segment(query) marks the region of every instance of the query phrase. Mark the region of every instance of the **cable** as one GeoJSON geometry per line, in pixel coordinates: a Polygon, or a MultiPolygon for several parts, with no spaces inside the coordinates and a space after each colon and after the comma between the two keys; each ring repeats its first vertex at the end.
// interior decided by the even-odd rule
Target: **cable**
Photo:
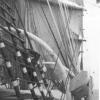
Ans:
{"type": "MultiPolygon", "coordinates": [[[[36,25],[35,28],[36,30],[36,25]]],[[[34,23],[34,25],[35,25],[35,24],[34,23]]],[[[47,89],[47,91],[48,91],[48,90],[47,89]]]]}
{"type": "Polygon", "coordinates": [[[64,57],[62,52],[60,48],[63,46],[61,45],[60,47],[55,36],[50,25],[45,13],[42,6],[40,5],[43,12],[44,16],[46,20],[50,30],[56,43],[59,51],[62,57],[64,62],[66,65],[67,67],[67,64],[64,57]]]}
{"type": "MultiPolygon", "coordinates": [[[[65,47],[65,52],[67,56],[65,57],[68,58],[68,54],[70,54],[68,52],[72,50],[70,50],[68,51],[69,47],[68,46],[68,41],[70,43],[69,39],[70,39],[67,34],[69,34],[69,32],[67,32],[67,26],[65,22],[66,22],[65,19],[65,17],[63,9],[58,0],[59,5],[58,3],[59,6],[62,18],[65,28],[66,34],[64,34],[64,36],[62,37],[65,47]],[[65,37],[67,35],[66,39],[67,38],[66,40],[65,37]],[[66,42],[66,44],[65,45],[65,40],[66,42]],[[66,49],[66,45],[67,44],[67,47],[66,49]],[[63,40],[63,38],[64,38],[64,39],[63,40]]],[[[62,35],[64,33],[63,31],[62,35]]],[[[69,15],[68,13],[67,15],[69,15]]],[[[68,19],[68,21],[69,21],[69,20],[68,19]]],[[[68,63],[68,62],[67,61],[67,63],[68,63]]]]}
{"type": "MultiPolygon", "coordinates": [[[[72,57],[68,55],[70,59],[71,62],[71,64],[76,69],[75,65],[72,63],[74,59],[75,58],[75,62],[77,63],[76,57],[75,57],[76,49],[74,49],[74,45],[77,45],[74,43],[74,41],[73,41],[73,36],[72,36],[72,33],[70,27],[69,27],[69,22],[67,17],[67,23],[66,24],[67,24],[68,28],[66,27],[68,29],[69,32],[68,33],[69,34],[69,38],[70,38],[71,44],[70,46],[72,46],[73,49],[73,54],[72,57]]],[[[66,16],[69,15],[68,5],[67,8],[65,7],[65,5],[64,5],[65,14],[66,14],[66,16]],[[67,9],[67,10],[66,9],[67,9]]],[[[69,47],[68,47],[68,51],[70,52],[69,47]]]]}
{"type": "MultiPolygon", "coordinates": [[[[60,52],[59,52],[57,56],[57,58],[55,62],[54,68],[52,74],[54,73],[56,66],[59,56],[60,52]]],[[[47,98],[48,92],[52,82],[50,80],[50,83],[48,87],[48,90],[46,96],[47,98]]]]}
{"type": "MultiPolygon", "coordinates": [[[[23,24],[20,14],[19,13],[15,3],[15,9],[16,9],[17,13],[24,30],[25,35],[27,37],[27,39],[30,46],[30,49],[32,49],[33,50],[33,48],[31,42],[23,24]]],[[[40,90],[40,87],[41,87],[39,81],[37,77],[35,77],[37,82],[37,86],[38,86],[39,90],[44,100],[45,100],[45,97],[43,91],[42,90],[40,90]]],[[[29,64],[31,64],[33,66],[33,64],[29,62],[29,64]]],[[[33,72],[35,71],[35,73],[37,72],[35,71],[35,67],[33,72]]],[[[34,91],[31,89],[31,91],[34,91]]],[[[36,74],[35,74],[36,75],[36,74]]],[[[31,85],[31,84],[30,84],[31,85]]],[[[32,87],[31,87],[32,88],[32,87]]]]}
{"type": "MultiPolygon", "coordinates": [[[[49,5],[49,2],[48,4],[50,9],[50,5],[49,5]]],[[[47,1],[48,2],[48,1],[47,1]]]]}
{"type": "Polygon", "coordinates": [[[15,8],[16,10],[21,23],[24,30],[25,36],[26,36],[29,43],[31,49],[33,50],[33,47],[30,40],[28,35],[24,26],[20,15],[18,10],[16,6],[16,3],[13,4],[15,4],[15,8]]]}
{"type": "MultiPolygon", "coordinates": [[[[56,64],[59,56],[60,56],[58,55],[54,68],[53,72],[54,72],[56,64]]],[[[46,15],[45,16],[46,17],[46,21],[48,21],[46,15]]],[[[41,8],[42,9],[42,11],[45,11],[43,10],[43,7],[41,8]]],[[[50,88],[51,82],[51,81],[49,86],[50,88]]],[[[61,53],[59,52],[58,54],[61,53]]],[[[40,5],[41,7],[42,5],[40,5]]],[[[51,27],[49,27],[51,29],[51,27]]],[[[49,24],[49,22],[48,23],[49,24]]],[[[45,14],[45,13],[44,13],[45,14]]],[[[56,42],[57,43],[57,42],[56,42]]]]}

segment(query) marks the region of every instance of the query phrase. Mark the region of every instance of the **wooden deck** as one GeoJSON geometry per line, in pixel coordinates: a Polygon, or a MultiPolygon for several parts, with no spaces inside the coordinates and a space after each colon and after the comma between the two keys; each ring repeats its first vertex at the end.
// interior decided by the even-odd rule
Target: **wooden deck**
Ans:
{"type": "MultiPolygon", "coordinates": [[[[19,99],[17,98],[13,89],[0,88],[0,100],[33,100],[31,94],[29,90],[22,90],[20,91],[21,95],[21,99],[19,99]]],[[[52,90],[52,94],[54,98],[46,98],[46,100],[59,100],[59,99],[61,96],[61,92],[57,90],[52,90]]],[[[39,92],[38,93],[38,89],[35,90],[37,96],[38,96],[39,99],[37,100],[42,100],[42,99],[39,92]]],[[[45,92],[45,90],[43,91],[45,92]]],[[[45,94],[46,94],[47,93],[45,93],[45,94]]]]}
{"type": "MultiPolygon", "coordinates": [[[[8,89],[0,88],[0,100],[18,100],[13,89],[8,89]]],[[[24,100],[32,100],[32,98],[30,94],[30,93],[22,91],[21,92],[21,96],[23,99],[24,100]]],[[[22,100],[21,98],[20,100],[22,100]]]]}

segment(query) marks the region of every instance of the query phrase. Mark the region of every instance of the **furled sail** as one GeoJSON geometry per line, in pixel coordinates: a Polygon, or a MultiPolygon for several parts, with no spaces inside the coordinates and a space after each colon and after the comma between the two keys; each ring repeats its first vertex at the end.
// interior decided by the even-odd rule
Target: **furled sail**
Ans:
{"type": "MultiPolygon", "coordinates": [[[[24,21],[26,28],[26,30],[32,33],[33,33],[49,44],[50,46],[58,55],[59,52],[59,56],[61,60],[66,66],[67,67],[71,68],[70,66],[74,67],[77,66],[78,57],[80,49],[81,44],[78,40],[80,32],[81,31],[77,31],[78,27],[75,26],[74,25],[74,17],[77,17],[78,15],[78,13],[75,15],[74,11],[69,9],[68,8],[65,4],[63,8],[62,5],[63,4],[56,5],[54,6],[49,3],[49,7],[46,3],[46,0],[45,3],[39,2],[41,1],[36,2],[25,0],[27,1],[22,4],[26,4],[23,7],[22,11],[21,11],[24,16],[24,21]],[[75,27],[77,28],[75,30],[74,26],[75,27]],[[51,7],[51,11],[50,9],[51,7]]],[[[50,59],[50,58],[46,51],[40,46],[38,44],[34,43],[33,45],[34,49],[35,49],[48,61],[47,59],[51,60],[50,59]],[[43,56],[46,55],[48,56],[43,56]]],[[[79,23],[77,23],[80,27],[81,29],[81,24],[79,23]]],[[[74,68],[74,70],[77,70],[77,68],[74,68]]],[[[81,19],[79,21],[76,19],[79,22],[81,19]]]]}

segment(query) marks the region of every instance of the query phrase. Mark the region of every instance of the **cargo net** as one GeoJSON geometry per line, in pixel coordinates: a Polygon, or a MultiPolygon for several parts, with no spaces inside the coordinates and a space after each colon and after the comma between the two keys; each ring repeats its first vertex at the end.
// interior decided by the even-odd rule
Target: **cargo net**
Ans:
{"type": "MultiPolygon", "coordinates": [[[[51,87],[47,85],[50,83],[48,82],[50,81],[46,79],[46,71],[47,71],[46,67],[41,64],[39,60],[40,58],[40,54],[39,54],[31,48],[32,49],[26,49],[25,44],[25,38],[28,37],[26,34],[22,35],[18,29],[15,24],[15,18],[12,16],[14,12],[10,6],[5,2],[7,0],[0,0],[0,37],[0,83],[1,85],[5,85],[6,88],[10,89],[14,88],[15,92],[15,96],[19,99],[17,100],[23,100],[25,99],[27,95],[26,91],[24,97],[23,94],[21,91],[22,90],[30,90],[30,92],[28,92],[32,95],[29,98],[40,100],[40,99],[45,100],[50,99],[54,99],[49,88],[51,87]],[[39,94],[36,93],[36,92],[38,88],[39,94]],[[44,93],[43,88],[45,89],[46,93],[44,93]],[[14,29],[14,31],[11,30],[14,29]]],[[[10,90],[8,93],[9,94],[10,90]]],[[[10,95],[11,97],[11,94],[10,95]]]]}

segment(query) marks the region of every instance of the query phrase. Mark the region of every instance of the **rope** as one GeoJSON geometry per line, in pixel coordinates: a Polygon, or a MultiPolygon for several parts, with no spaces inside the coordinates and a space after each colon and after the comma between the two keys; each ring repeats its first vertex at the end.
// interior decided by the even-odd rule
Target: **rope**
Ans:
{"type": "Polygon", "coordinates": [[[68,66],[66,62],[62,52],[60,48],[61,48],[62,44],[60,47],[55,36],[50,25],[45,13],[43,9],[42,5],[40,5],[41,9],[42,9],[43,13],[48,25],[51,32],[56,43],[59,51],[62,57],[64,62],[66,65],[67,66],[68,66]]]}
{"type": "MultiPolygon", "coordinates": [[[[70,42],[70,47],[72,47],[73,50],[72,53],[74,54],[72,56],[70,56],[71,55],[71,50],[70,51],[68,46],[68,50],[70,53],[67,54],[70,54],[70,55],[68,55],[69,58],[73,67],[76,69],[75,65],[73,64],[74,63],[73,60],[75,60],[75,62],[77,62],[77,60],[75,59],[76,57],[75,57],[75,54],[77,49],[74,49],[74,45],[76,44],[74,43],[73,39],[72,39],[73,37],[72,37],[71,29],[69,28],[69,18],[66,18],[67,19],[67,23],[65,23],[66,25],[65,26],[67,28],[69,36],[68,37],[69,37],[68,39],[69,39],[70,42]],[[66,26],[67,26],[67,27],[66,26]],[[73,62],[73,63],[72,62],[73,62]]],[[[64,9],[63,9],[62,5],[61,8],[62,10],[65,10],[66,17],[69,15],[68,6],[65,7],[65,5],[64,5],[64,9]],[[67,8],[66,7],[67,7],[67,8]],[[66,9],[67,9],[67,10],[66,9]]],[[[64,12],[61,12],[64,13],[64,12]]],[[[60,6],[60,4],[59,5],[60,6]]],[[[63,19],[64,20],[64,19],[63,19]]],[[[65,21],[64,21],[65,22],[65,21]]]]}
{"type": "Polygon", "coordinates": [[[15,8],[18,15],[20,21],[24,30],[25,36],[26,36],[29,43],[31,49],[33,50],[33,47],[30,40],[28,35],[24,26],[20,15],[18,10],[16,6],[16,3],[13,4],[15,4],[15,8]]]}
{"type": "MultiPolygon", "coordinates": [[[[69,50],[69,47],[68,47],[68,50],[70,52],[71,55],[71,52],[73,52],[74,51],[73,44],[71,40],[72,40],[71,33],[69,28],[69,23],[68,24],[69,21],[67,17],[67,23],[65,23],[66,21],[65,21],[65,16],[64,16],[63,8],[61,3],[58,1],[59,7],[60,7],[60,11],[62,16],[63,21],[66,31],[67,34],[66,34],[68,38],[66,39],[67,42],[66,42],[67,46],[69,45],[67,44],[69,40],[70,47],[72,48],[69,50]],[[67,40],[68,39],[68,41],[67,40]]],[[[67,7],[67,12],[68,12],[68,7],[67,7]]],[[[66,14],[69,15],[69,13],[66,14]]],[[[70,56],[70,57],[72,57],[70,56]]],[[[65,6],[64,7],[65,7],[65,6]]],[[[66,8],[65,9],[66,9],[66,8]]],[[[72,62],[72,61],[71,62],[72,62]]]]}
{"type": "MultiPolygon", "coordinates": [[[[15,4],[15,7],[17,11],[17,14],[18,14],[20,21],[21,21],[22,25],[24,27],[23,23],[22,22],[20,15],[19,14],[18,10],[17,10],[16,4],[15,4]]],[[[28,40],[29,40],[29,42],[31,49],[33,49],[31,43],[27,34],[25,34],[28,40]]],[[[20,93],[18,93],[19,92],[18,90],[17,87],[14,87],[15,88],[16,94],[19,96],[20,93]]],[[[31,89],[32,95],[34,99],[34,96],[36,96],[34,95],[34,91],[31,89]]],[[[43,99],[45,100],[44,95],[42,91],[40,91],[43,97],[43,99]]],[[[13,43],[14,43],[14,48],[16,46],[16,42],[14,41],[14,39],[13,39],[13,43]]],[[[27,70],[25,69],[25,66],[23,64],[25,70],[24,70],[25,71],[24,74],[26,74],[27,70]]],[[[10,32],[10,26],[8,26],[8,28],[10,32]]],[[[21,54],[20,53],[18,53],[19,55],[18,56],[20,55],[21,56],[21,54]]],[[[24,29],[24,32],[26,32],[26,30],[24,29]]],[[[32,85],[31,84],[28,84],[31,85],[31,88],[32,88],[32,85]]],[[[20,60],[23,62],[23,59],[20,60]]],[[[13,76],[13,73],[10,75],[13,76]]],[[[11,72],[9,68],[9,71],[11,72]]],[[[24,48],[24,45],[23,45],[24,48]]],[[[15,27],[14,27],[16,29],[15,27]]],[[[14,38],[12,37],[12,38],[14,38]]],[[[8,23],[7,23],[8,24],[8,23]]],[[[18,32],[18,31],[17,32],[18,32]]],[[[2,43],[1,43],[2,44],[2,43]]],[[[25,49],[26,50],[26,49],[25,49]]],[[[9,65],[10,66],[10,65],[9,65]]],[[[26,75],[27,76],[27,75],[26,75]]],[[[38,83],[39,83],[39,82],[38,83]]]]}
{"type": "MultiPolygon", "coordinates": [[[[6,46],[4,41],[1,41],[0,43],[0,47],[3,58],[6,64],[6,67],[9,75],[12,81],[12,85],[13,84],[16,95],[18,98],[22,98],[21,97],[18,84],[16,81],[16,79],[13,71],[12,64],[11,60],[8,53],[6,52],[9,52],[7,46],[6,48],[7,44],[6,46]],[[2,47],[2,45],[3,45],[3,46],[2,47]]],[[[3,19],[6,23],[7,26],[10,32],[10,26],[7,22],[7,21],[3,19]]],[[[5,12],[3,9],[2,13],[4,17],[5,19],[6,17],[5,12]]],[[[13,39],[12,41],[14,42],[13,39]]],[[[7,5],[7,7],[8,7],[8,6],[7,5]]],[[[12,37],[12,36],[11,35],[11,37],[12,37]]]]}
{"type": "MultiPolygon", "coordinates": [[[[51,14],[53,18],[55,24],[57,23],[55,22],[53,14],[49,3],[48,0],[47,1],[48,5],[51,12],[51,14]]],[[[51,29],[50,25],[45,14],[42,6],[41,7],[45,17],[51,31],[51,29]]],[[[58,28],[56,25],[57,31],[59,31],[58,28]]],[[[54,35],[52,31],[53,36],[54,38],[54,35]]],[[[57,45],[57,40],[56,43],[57,45]]],[[[50,84],[49,87],[51,84],[50,82],[50,84]]],[[[59,33],[61,32],[57,32],[59,33]]],[[[55,38],[55,40],[56,40],[56,39],[55,38]]],[[[65,83],[66,83],[66,82],[65,81],[65,83]]],[[[63,94],[62,93],[62,95],[63,95],[63,94]]]]}
{"type": "MultiPolygon", "coordinates": [[[[34,28],[35,26],[35,32],[38,33],[36,29],[36,26],[34,21],[34,26],[35,24],[34,28]]],[[[33,18],[34,18],[34,17],[33,16],[33,18]]],[[[31,28],[30,27],[30,29],[31,29],[31,28]]],[[[42,48],[41,47],[41,49],[42,49],[42,48]]],[[[44,54],[43,55],[44,57],[44,54]]],[[[41,64],[42,64],[42,63],[41,62],[41,64]]],[[[45,81],[46,81],[46,80],[45,79],[45,81]]],[[[48,90],[47,89],[47,91],[48,91],[48,90]]],[[[46,95],[46,97],[47,97],[47,96],[46,95]]]]}
{"type": "MultiPolygon", "coordinates": [[[[63,39],[63,42],[65,46],[65,53],[66,53],[66,57],[68,59],[68,54],[70,54],[70,52],[69,51],[71,51],[71,50],[69,50],[69,44],[68,43],[70,43],[68,35],[63,32],[62,35],[64,36],[62,38],[63,39]],[[68,36],[66,37],[66,35],[68,36]],[[66,45],[68,46],[66,47],[66,45]],[[64,34],[64,35],[63,34],[64,34]],[[66,42],[65,42],[66,41],[66,42]],[[68,52],[69,52],[69,53],[68,52]]],[[[61,15],[63,20],[64,26],[65,26],[66,33],[68,33],[66,28],[66,23],[65,23],[66,22],[64,18],[64,15],[62,11],[60,4],[58,4],[60,9],[61,15]]],[[[68,63],[68,62],[67,63],[68,63]]]]}
{"type": "MultiPolygon", "coordinates": [[[[53,19],[54,25],[55,25],[58,34],[61,42],[61,45],[60,46],[58,45],[58,49],[60,50],[60,53],[61,51],[60,48],[63,48],[64,46],[60,33],[59,29],[55,20],[54,15],[53,15],[53,12],[51,7],[49,1],[47,0],[47,2],[51,15],[53,19]]],[[[63,60],[66,66],[68,66],[64,57],[62,56],[63,57],[63,60]]],[[[63,55],[62,52],[61,55],[63,55]]],[[[53,36],[54,36],[54,35],[53,36]]],[[[58,44],[58,43],[57,43],[58,44]]]]}
{"type": "MultiPolygon", "coordinates": [[[[50,10],[51,15],[53,19],[54,23],[57,30],[57,33],[59,33],[60,34],[59,30],[56,23],[55,18],[54,19],[53,13],[48,0],[47,0],[47,3],[49,7],[49,10],[50,10]]],[[[72,65],[75,68],[74,64],[73,64],[73,61],[70,55],[68,55],[69,59],[72,64],[72,65]]],[[[64,61],[67,67],[66,61],[64,61]]],[[[62,43],[64,43],[62,42],[62,43]]],[[[64,44],[62,46],[64,45],[64,44]]],[[[71,51],[69,50],[69,51],[71,51]]],[[[61,36],[60,36],[61,37],[61,36]]],[[[61,40],[62,41],[62,40],[61,40]]],[[[69,47],[68,47],[69,48],[69,47]]]]}
{"type": "MultiPolygon", "coordinates": [[[[72,38],[73,38],[72,34],[71,34],[71,30],[68,26],[69,32],[70,34],[69,34],[71,39],[71,43],[75,45],[75,44],[72,38]]],[[[74,55],[73,53],[72,57],[71,59],[70,57],[71,61],[73,61],[75,57],[76,49],[73,50],[74,55]]],[[[68,15],[68,5],[67,7],[67,11],[65,6],[64,4],[64,8],[66,13],[65,12],[66,16],[68,15]]],[[[68,24],[69,27],[69,22],[67,17],[67,25],[68,24]]],[[[75,65],[74,67],[72,63],[72,65],[75,69],[75,65]]],[[[76,58],[75,61],[77,62],[76,58]]],[[[74,49],[74,46],[73,47],[74,49]]],[[[76,48],[76,47],[75,46],[75,48],[76,48]]]]}
{"type": "MultiPolygon", "coordinates": [[[[40,5],[45,17],[50,29],[52,32],[53,35],[53,32],[48,21],[43,9],[42,5],[40,5]]],[[[56,65],[59,55],[60,51],[58,54],[58,55],[54,68],[53,72],[54,72],[56,65]]],[[[51,82],[50,81],[49,88],[51,86],[51,82]]],[[[56,43],[57,43],[57,42],[56,41],[56,43]]],[[[48,88],[48,90],[49,90],[49,89],[48,88]]]]}
{"type": "MultiPolygon", "coordinates": [[[[56,66],[59,56],[60,52],[59,52],[57,56],[57,58],[55,62],[54,68],[52,74],[54,73],[56,66]]],[[[50,89],[51,85],[52,82],[50,80],[50,84],[49,84],[46,96],[47,97],[49,89],[50,89]]]]}

